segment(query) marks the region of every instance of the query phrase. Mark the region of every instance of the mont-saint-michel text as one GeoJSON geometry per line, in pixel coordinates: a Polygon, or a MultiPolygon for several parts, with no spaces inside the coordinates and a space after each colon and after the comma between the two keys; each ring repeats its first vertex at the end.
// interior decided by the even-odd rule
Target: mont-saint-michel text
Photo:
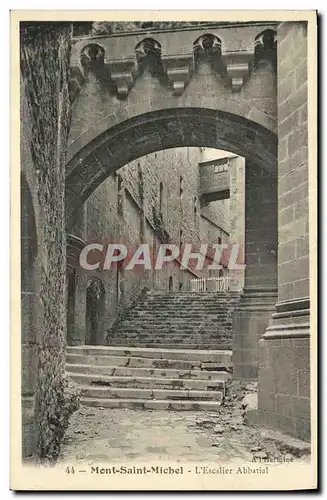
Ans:
{"type": "Polygon", "coordinates": [[[240,475],[260,475],[269,473],[269,468],[267,465],[263,466],[241,465],[236,467],[218,466],[214,467],[208,466],[197,466],[189,467],[181,466],[177,467],[167,466],[128,466],[123,465],[119,466],[106,467],[94,466],[90,466],[90,474],[103,475],[185,475],[189,474],[204,475],[231,475],[235,474],[240,475]]]}

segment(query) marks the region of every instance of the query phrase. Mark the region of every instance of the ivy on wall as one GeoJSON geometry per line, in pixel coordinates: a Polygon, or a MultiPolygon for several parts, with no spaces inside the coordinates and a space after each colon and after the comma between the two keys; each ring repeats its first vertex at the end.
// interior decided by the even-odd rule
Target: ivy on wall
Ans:
{"type": "Polygon", "coordinates": [[[66,152],[70,120],[70,107],[68,90],[69,72],[70,44],[72,29],[71,23],[28,23],[22,22],[20,27],[21,31],[21,73],[24,80],[31,122],[30,148],[37,177],[37,193],[41,216],[37,221],[38,231],[42,244],[39,251],[41,273],[40,280],[40,297],[42,305],[42,316],[40,320],[42,332],[38,357],[38,366],[35,411],[37,438],[36,458],[41,462],[53,462],[59,455],[61,442],[72,412],[78,408],[79,396],[65,376],[66,310],[66,252],[64,195],[66,152]]]}

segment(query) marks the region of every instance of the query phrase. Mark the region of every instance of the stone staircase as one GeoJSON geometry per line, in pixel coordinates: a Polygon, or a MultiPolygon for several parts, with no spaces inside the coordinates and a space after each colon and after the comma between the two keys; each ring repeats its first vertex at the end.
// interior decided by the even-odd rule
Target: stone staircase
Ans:
{"type": "Polygon", "coordinates": [[[219,292],[151,292],[145,293],[133,307],[123,312],[118,318],[107,333],[106,344],[113,346],[129,346],[160,347],[170,349],[231,349],[232,339],[232,314],[239,301],[240,296],[239,292],[231,292],[227,293],[219,292]]]}
{"type": "Polygon", "coordinates": [[[67,373],[81,388],[81,404],[96,407],[142,409],[189,410],[213,410],[220,406],[225,394],[225,384],[230,375],[232,367],[232,352],[228,350],[173,349],[140,347],[98,346],[67,347],[67,360],[66,369],[67,373]]]}

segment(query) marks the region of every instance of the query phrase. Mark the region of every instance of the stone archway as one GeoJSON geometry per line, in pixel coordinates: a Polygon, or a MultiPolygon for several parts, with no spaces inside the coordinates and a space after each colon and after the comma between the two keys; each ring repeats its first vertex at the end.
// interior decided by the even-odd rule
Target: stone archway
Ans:
{"type": "MultiPolygon", "coordinates": [[[[258,341],[269,322],[269,318],[276,301],[277,275],[277,137],[271,130],[243,116],[219,110],[199,107],[174,107],[141,114],[103,130],[104,125],[103,121],[95,124],[86,135],[91,139],[88,143],[85,136],[80,138],[83,147],[72,157],[67,167],[66,186],[66,223],[68,229],[73,225],[82,205],[94,190],[109,176],[126,164],[140,157],[159,150],[177,147],[204,147],[228,150],[245,158],[245,217],[246,221],[245,236],[245,272],[244,295],[240,315],[235,315],[234,363],[236,376],[240,378],[253,378],[257,377],[258,341]]],[[[76,141],[70,151],[76,150],[76,141]]]]}
{"type": "Polygon", "coordinates": [[[93,129],[88,132],[88,137],[93,139],[85,144],[86,138],[81,138],[82,148],[76,151],[76,140],[71,150],[76,152],[67,165],[66,184],[66,222],[69,229],[72,225],[81,207],[93,191],[110,175],[124,165],[140,157],[159,150],[177,147],[207,147],[231,151],[248,159],[260,169],[266,171],[268,175],[276,175],[277,137],[272,131],[255,122],[241,116],[226,112],[207,108],[188,108],[174,108],[145,113],[124,121],[103,131],[104,123],[96,124],[93,129]]]}

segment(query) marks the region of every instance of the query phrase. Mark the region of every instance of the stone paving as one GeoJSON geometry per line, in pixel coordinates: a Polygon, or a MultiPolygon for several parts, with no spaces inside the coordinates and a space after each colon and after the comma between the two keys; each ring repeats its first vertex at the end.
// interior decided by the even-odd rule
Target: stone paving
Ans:
{"type": "Polygon", "coordinates": [[[244,460],[251,461],[254,456],[262,459],[270,457],[293,457],[297,460],[309,460],[308,445],[298,446],[281,446],[271,439],[264,438],[260,429],[244,425],[244,395],[247,400],[256,393],[250,392],[230,394],[224,406],[213,412],[189,412],[117,409],[82,407],[73,415],[63,443],[60,462],[87,463],[91,465],[99,462],[171,460],[175,462],[184,461],[204,462],[244,460]]]}

